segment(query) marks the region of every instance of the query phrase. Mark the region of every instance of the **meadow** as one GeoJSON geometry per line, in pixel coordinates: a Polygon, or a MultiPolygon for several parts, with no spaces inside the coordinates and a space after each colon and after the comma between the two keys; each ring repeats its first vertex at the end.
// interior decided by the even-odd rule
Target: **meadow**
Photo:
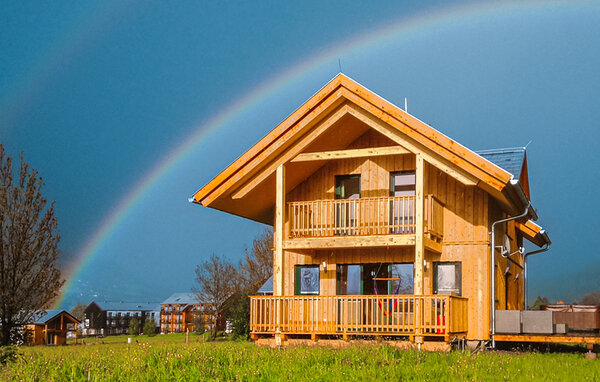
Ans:
{"type": "Polygon", "coordinates": [[[359,345],[337,350],[317,347],[293,347],[281,349],[258,347],[249,342],[224,341],[203,342],[201,337],[191,335],[187,345],[183,335],[160,335],[153,337],[139,336],[134,338],[132,344],[126,344],[126,336],[106,338],[98,341],[88,340],[88,345],[52,347],[24,347],[19,350],[21,354],[16,361],[0,367],[0,380],[15,381],[184,381],[207,380],[230,381],[297,380],[337,381],[392,380],[557,380],[600,380],[600,361],[584,359],[583,354],[565,353],[545,354],[539,353],[487,352],[472,354],[468,352],[432,353],[413,350],[399,350],[386,345],[359,345]]]}

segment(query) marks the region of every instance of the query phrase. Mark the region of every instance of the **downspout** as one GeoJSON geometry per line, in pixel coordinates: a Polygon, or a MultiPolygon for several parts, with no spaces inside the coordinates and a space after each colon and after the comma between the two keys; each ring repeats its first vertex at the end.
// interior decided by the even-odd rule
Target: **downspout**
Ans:
{"type": "Polygon", "coordinates": [[[495,307],[495,225],[518,219],[531,215],[533,220],[537,220],[537,215],[530,202],[527,198],[518,180],[513,178],[507,183],[507,187],[510,187],[510,191],[515,191],[519,203],[526,206],[524,212],[519,215],[499,220],[492,223],[491,231],[490,252],[491,291],[490,292],[491,304],[490,308],[491,312],[491,325],[490,329],[491,335],[491,347],[495,348],[495,307]]]}
{"type": "Polygon", "coordinates": [[[550,247],[551,243],[547,233],[543,229],[539,232],[546,242],[545,247],[540,249],[528,252],[523,255],[523,299],[524,305],[523,310],[528,310],[527,285],[527,257],[531,255],[540,253],[548,251],[550,247]]]}
{"type": "Polygon", "coordinates": [[[495,342],[494,338],[495,332],[495,268],[495,225],[522,218],[527,216],[532,203],[528,203],[526,208],[524,212],[520,215],[507,218],[496,221],[492,224],[491,231],[490,253],[491,267],[491,311],[491,347],[495,349],[495,342]]]}

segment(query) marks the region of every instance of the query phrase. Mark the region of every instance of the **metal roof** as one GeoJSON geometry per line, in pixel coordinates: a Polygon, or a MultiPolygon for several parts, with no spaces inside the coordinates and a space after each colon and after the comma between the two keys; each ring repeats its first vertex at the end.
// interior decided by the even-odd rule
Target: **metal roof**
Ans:
{"type": "Polygon", "coordinates": [[[257,294],[273,294],[273,276],[272,276],[258,289],[257,294]]]}
{"type": "Polygon", "coordinates": [[[495,164],[503,169],[513,175],[515,179],[519,179],[525,156],[526,150],[523,146],[516,148],[509,148],[493,149],[474,151],[479,155],[485,159],[495,164]]]}
{"type": "Polygon", "coordinates": [[[100,302],[94,301],[95,304],[99,306],[102,310],[107,311],[160,311],[160,303],[154,302],[141,303],[135,302],[106,302],[108,301],[100,302]]]}
{"type": "Polygon", "coordinates": [[[187,305],[191,305],[200,303],[197,296],[192,293],[175,293],[160,304],[162,305],[183,304],[187,305]]]}

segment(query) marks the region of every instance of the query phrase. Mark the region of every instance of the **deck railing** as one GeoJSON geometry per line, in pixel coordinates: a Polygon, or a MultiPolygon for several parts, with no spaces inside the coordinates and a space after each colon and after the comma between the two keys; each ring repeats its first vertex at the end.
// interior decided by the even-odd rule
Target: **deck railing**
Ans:
{"type": "MultiPolygon", "coordinates": [[[[416,196],[397,196],[395,197],[380,197],[349,199],[304,201],[288,203],[288,213],[291,237],[329,237],[339,235],[371,235],[415,233],[416,227],[415,216],[416,196]]],[[[431,195],[427,195],[425,201],[424,221],[426,225],[425,232],[440,239],[443,231],[443,205],[431,195]]]]}
{"type": "Polygon", "coordinates": [[[376,296],[352,295],[350,296],[251,296],[251,332],[256,333],[321,334],[375,334],[404,335],[419,334],[431,336],[467,332],[467,298],[445,295],[382,295],[376,296]]]}

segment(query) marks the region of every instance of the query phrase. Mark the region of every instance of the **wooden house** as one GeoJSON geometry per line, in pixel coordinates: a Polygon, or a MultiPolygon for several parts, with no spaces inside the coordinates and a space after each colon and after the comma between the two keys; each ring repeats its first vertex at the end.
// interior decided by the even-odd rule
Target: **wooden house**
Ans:
{"type": "Polygon", "coordinates": [[[195,331],[195,323],[198,316],[202,315],[206,331],[210,329],[211,317],[211,310],[209,305],[199,302],[197,296],[191,293],[175,293],[161,303],[161,310],[160,329],[161,333],[174,333],[191,331],[195,331]]]}
{"type": "Polygon", "coordinates": [[[77,328],[80,323],[79,320],[66,311],[62,310],[46,310],[36,316],[31,324],[25,325],[28,332],[27,343],[31,345],[62,345],[66,344],[68,333],[77,333],[77,328]]]}
{"type": "Polygon", "coordinates": [[[193,195],[192,202],[274,226],[274,260],[272,296],[251,297],[251,330],[253,336],[338,336],[346,338],[357,335],[405,337],[420,344],[426,339],[450,340],[455,337],[487,341],[493,333],[495,309],[523,309],[524,257],[521,250],[525,240],[546,248],[551,244],[548,235],[535,221],[538,215],[531,204],[525,149],[473,152],[340,73],[257,143],[193,195]]]}
{"type": "Polygon", "coordinates": [[[114,302],[109,302],[105,301],[101,302],[92,301],[86,308],[84,312],[84,328],[82,334],[85,336],[102,336],[128,334],[131,319],[137,318],[140,331],[143,330],[146,320],[153,318],[157,326],[160,320],[160,304],[156,303],[114,302]]]}

